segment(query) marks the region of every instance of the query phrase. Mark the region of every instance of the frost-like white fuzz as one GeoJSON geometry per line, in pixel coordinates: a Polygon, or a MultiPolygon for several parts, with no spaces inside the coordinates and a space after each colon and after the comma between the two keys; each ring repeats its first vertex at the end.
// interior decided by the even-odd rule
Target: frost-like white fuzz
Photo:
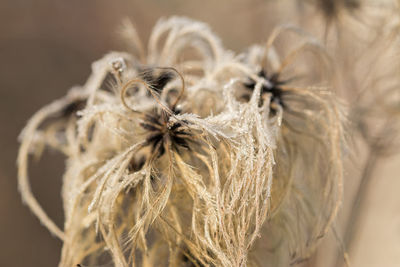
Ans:
{"type": "MultiPolygon", "coordinates": [[[[297,80],[286,76],[285,72],[303,52],[314,51],[318,60],[328,58],[314,40],[292,27],[285,26],[275,31],[265,46],[253,46],[245,53],[237,56],[223,48],[219,39],[205,24],[179,16],[157,22],[150,37],[147,54],[132,25],[127,22],[123,34],[133,44],[135,55],[113,52],[93,64],[91,75],[84,86],[72,89],[66,96],[42,108],[32,117],[21,135],[21,145],[18,161],[20,189],[23,199],[49,230],[64,242],[60,266],[95,266],[107,263],[111,259],[115,266],[285,266],[308,257],[335,218],[342,196],[342,170],[341,157],[343,112],[335,97],[324,88],[308,86],[296,86],[297,80]],[[65,222],[62,230],[49,218],[31,193],[27,172],[29,154],[38,154],[46,145],[66,155],[66,169],[63,179],[62,199],[64,204],[65,222]],[[302,38],[297,47],[282,55],[274,50],[275,39],[286,32],[293,32],[302,38]]],[[[319,72],[294,64],[288,75],[299,72],[311,79],[319,72]]]]}

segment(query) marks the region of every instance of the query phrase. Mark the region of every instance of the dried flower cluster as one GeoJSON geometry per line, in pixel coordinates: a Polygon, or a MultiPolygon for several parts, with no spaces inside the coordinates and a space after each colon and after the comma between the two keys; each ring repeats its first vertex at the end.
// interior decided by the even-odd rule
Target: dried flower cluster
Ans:
{"type": "Polygon", "coordinates": [[[310,256],[336,216],[342,195],[343,107],[329,90],[330,58],[317,42],[299,29],[288,26],[277,28],[263,46],[252,46],[244,54],[236,55],[223,48],[220,41],[205,24],[179,17],[158,21],[151,35],[146,52],[134,28],[126,22],[124,34],[134,49],[132,54],[112,52],[93,64],[92,73],[85,85],[71,89],[66,96],[42,108],[29,121],[21,136],[21,145],[18,161],[20,190],[24,200],[45,226],[64,242],[60,266],[95,266],[112,263],[116,266],[282,266],[300,262],[310,256]],[[39,155],[46,146],[63,152],[67,158],[62,190],[65,218],[64,229],[58,228],[46,214],[31,193],[28,177],[29,154],[39,155]],[[274,48],[275,40],[284,34],[295,34],[299,39],[295,47],[280,53],[274,48]],[[297,60],[306,55],[307,61],[297,60]],[[315,57],[309,57],[310,50],[315,57]]]}

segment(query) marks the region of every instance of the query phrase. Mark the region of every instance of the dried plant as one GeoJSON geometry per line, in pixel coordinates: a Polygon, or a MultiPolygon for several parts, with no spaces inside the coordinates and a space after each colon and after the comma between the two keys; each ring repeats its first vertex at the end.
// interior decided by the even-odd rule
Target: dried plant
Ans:
{"type": "Polygon", "coordinates": [[[149,39],[147,54],[132,24],[126,23],[122,33],[132,46],[132,54],[112,52],[93,64],[92,73],[84,86],[71,89],[66,96],[46,106],[33,115],[21,135],[21,145],[18,161],[20,189],[23,199],[45,226],[64,242],[59,266],[93,266],[110,263],[116,266],[284,266],[301,262],[310,256],[333,222],[341,202],[342,190],[342,163],[344,108],[329,90],[333,84],[327,77],[332,66],[330,58],[313,38],[293,27],[281,27],[272,33],[265,46],[253,46],[247,52],[237,56],[223,48],[220,41],[205,24],[181,17],[174,17],[157,23],[149,39]],[[66,169],[63,179],[62,195],[65,216],[64,229],[59,229],[46,214],[31,193],[27,174],[29,154],[39,155],[48,146],[66,155],[66,169]],[[278,53],[274,46],[277,37],[294,33],[299,39],[297,47],[278,53]],[[310,51],[315,57],[304,61],[310,51]],[[319,72],[325,66],[326,72],[319,72]]]}
{"type": "MultiPolygon", "coordinates": [[[[372,181],[381,177],[378,165],[390,156],[398,153],[399,120],[398,77],[398,56],[399,42],[398,37],[399,1],[350,1],[358,4],[348,6],[345,1],[313,1],[324,16],[320,17],[308,17],[306,28],[318,29],[318,25],[327,25],[320,34],[320,38],[325,40],[328,53],[335,57],[335,61],[337,73],[335,91],[350,103],[348,111],[349,117],[349,135],[351,135],[352,145],[348,152],[350,161],[352,166],[346,166],[350,173],[359,172],[359,177],[348,174],[346,179],[359,182],[356,186],[354,196],[348,194],[348,200],[346,204],[351,210],[349,217],[344,220],[343,226],[339,225],[339,230],[335,232],[341,250],[332,266],[341,266],[348,262],[348,255],[352,256],[360,226],[365,221],[367,197],[373,195],[372,181]],[[347,261],[343,262],[343,252],[347,261]]],[[[300,18],[306,14],[300,11],[300,18]]]]}

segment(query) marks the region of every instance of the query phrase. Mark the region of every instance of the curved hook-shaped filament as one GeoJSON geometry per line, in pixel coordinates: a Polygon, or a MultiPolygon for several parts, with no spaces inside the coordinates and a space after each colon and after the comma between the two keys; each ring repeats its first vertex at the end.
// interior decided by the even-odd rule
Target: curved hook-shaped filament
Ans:
{"type": "Polygon", "coordinates": [[[185,89],[185,83],[182,74],[172,67],[155,67],[154,69],[170,70],[176,73],[179,77],[181,81],[182,87],[182,89],[173,104],[169,107],[164,104],[150,87],[148,83],[141,79],[134,79],[127,82],[122,88],[120,97],[121,97],[122,104],[128,109],[133,112],[138,113],[142,113],[132,108],[127,104],[125,99],[126,91],[133,85],[137,83],[144,85],[144,86],[151,94],[162,109],[170,115],[174,115],[173,114],[172,110],[174,110],[177,104],[183,96],[185,89]]]}

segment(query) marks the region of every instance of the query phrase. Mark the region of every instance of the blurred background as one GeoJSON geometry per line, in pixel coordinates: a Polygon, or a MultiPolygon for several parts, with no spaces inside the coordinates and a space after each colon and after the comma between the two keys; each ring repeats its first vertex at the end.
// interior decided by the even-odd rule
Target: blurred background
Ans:
{"type": "MultiPolygon", "coordinates": [[[[116,1],[102,0],[72,0],[68,1],[54,0],[15,0],[11,1],[1,0],[0,5],[0,171],[0,265],[9,267],[26,266],[57,266],[62,244],[45,229],[22,202],[17,188],[16,163],[18,148],[17,138],[27,121],[40,107],[65,94],[71,86],[84,83],[89,75],[92,62],[112,50],[125,50],[124,44],[117,33],[123,19],[127,17],[135,24],[145,44],[152,27],[159,18],[174,15],[183,15],[206,22],[222,40],[226,48],[239,52],[251,44],[264,42],[274,26],[284,23],[301,24],[302,20],[287,11],[287,5],[279,5],[274,1],[252,0],[244,1],[236,0],[170,1],[152,0],[148,1],[120,0],[116,1]]],[[[352,266],[362,267],[377,266],[400,266],[400,156],[394,156],[377,162],[368,190],[361,221],[357,226],[356,244],[350,255],[352,266]]],[[[32,189],[42,206],[61,228],[63,220],[62,205],[60,195],[61,181],[64,165],[62,155],[48,151],[41,162],[32,164],[30,174],[32,189]]],[[[346,173],[344,204],[338,220],[338,230],[352,212],[351,203],[359,182],[358,177],[363,171],[362,167],[356,167],[346,173]]],[[[315,266],[334,266],[335,256],[318,253],[313,262],[320,262],[315,266]]],[[[322,246],[337,248],[334,236],[330,234],[322,246]]],[[[364,160],[364,150],[355,151],[354,159],[364,160]]],[[[303,8],[296,1],[290,8],[303,8]]]]}

